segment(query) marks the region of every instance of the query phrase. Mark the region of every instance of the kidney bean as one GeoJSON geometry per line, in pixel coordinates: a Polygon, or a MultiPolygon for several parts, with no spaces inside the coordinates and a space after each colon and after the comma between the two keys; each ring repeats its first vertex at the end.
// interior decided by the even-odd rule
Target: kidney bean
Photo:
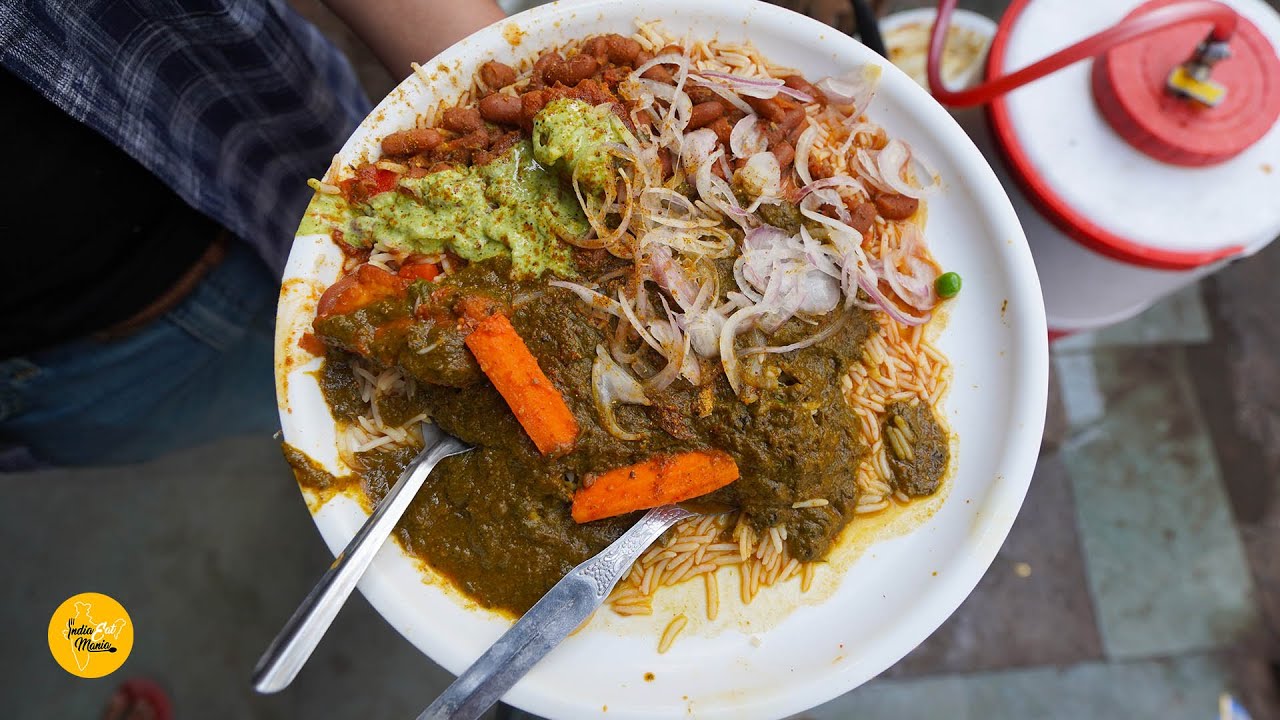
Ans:
{"type": "Polygon", "coordinates": [[[727,147],[729,143],[733,127],[723,116],[713,121],[708,127],[717,135],[718,140],[727,147]]]}
{"type": "Polygon", "coordinates": [[[881,216],[888,220],[904,220],[915,214],[919,205],[918,199],[895,193],[879,193],[873,199],[874,204],[881,216]]]}
{"type": "Polygon", "coordinates": [[[463,147],[455,141],[440,145],[430,153],[430,160],[434,163],[432,167],[441,163],[464,165],[469,165],[472,157],[472,152],[471,148],[463,147]]]}
{"type": "Polygon", "coordinates": [[[631,71],[629,68],[617,66],[608,66],[601,73],[601,81],[610,88],[615,88],[627,78],[631,71]]]}
{"type": "Polygon", "coordinates": [[[847,200],[846,205],[851,213],[852,219],[850,225],[864,235],[868,233],[873,226],[877,212],[876,206],[871,202],[852,200],[847,200]]]}
{"type": "Polygon", "coordinates": [[[826,100],[825,96],[820,89],[815,86],[799,75],[790,75],[783,78],[786,87],[805,93],[815,98],[815,100],[821,104],[825,104],[826,100]]]}
{"type": "Polygon", "coordinates": [[[545,76],[549,67],[553,65],[563,63],[563,57],[557,52],[553,51],[549,51],[540,56],[535,62],[532,69],[532,76],[537,83],[547,83],[545,76]]]}
{"type": "Polygon", "coordinates": [[[789,134],[797,128],[802,126],[807,116],[802,106],[798,105],[792,107],[787,109],[784,113],[783,119],[778,123],[779,127],[785,134],[789,134]]]}
{"type": "Polygon", "coordinates": [[[764,99],[748,97],[743,96],[743,100],[749,105],[763,118],[775,123],[780,123],[785,119],[788,106],[784,104],[784,99],[779,97],[764,99]]]}
{"type": "Polygon", "coordinates": [[[724,112],[723,106],[719,103],[714,101],[693,104],[688,127],[689,130],[696,130],[704,127],[723,116],[724,112]]]}
{"type": "Polygon", "coordinates": [[[437,130],[430,128],[414,128],[406,130],[394,132],[386,136],[382,142],[382,150],[384,155],[391,157],[405,157],[415,155],[433,149],[441,143],[443,138],[437,130]]]}
{"type": "Polygon", "coordinates": [[[595,36],[588,39],[581,45],[580,52],[595,57],[598,61],[603,62],[608,59],[608,54],[606,36],[595,36]]]}
{"type": "Polygon", "coordinates": [[[458,147],[472,150],[485,148],[489,145],[490,139],[489,132],[482,126],[478,129],[473,131],[457,139],[451,143],[458,147]]]}
{"type": "Polygon", "coordinates": [[[494,93],[483,98],[478,105],[479,113],[483,119],[494,124],[515,126],[520,124],[522,117],[522,102],[521,97],[499,93],[494,93]]]}
{"type": "Polygon", "coordinates": [[[549,84],[559,83],[572,87],[580,82],[593,76],[599,68],[599,63],[593,56],[581,53],[562,63],[549,65],[544,74],[545,81],[549,84]]]}
{"type": "Polygon", "coordinates": [[[657,65],[645,71],[641,76],[644,78],[667,84],[672,84],[674,75],[672,71],[665,65],[657,65]]]}
{"type": "Polygon", "coordinates": [[[527,127],[531,127],[535,115],[549,102],[550,98],[548,91],[540,89],[525,92],[520,98],[522,105],[522,126],[527,127]]]}
{"type": "Polygon", "coordinates": [[[785,139],[793,145],[798,142],[799,137],[807,127],[807,123],[802,122],[797,125],[785,135],[785,139]]]}
{"type": "Polygon", "coordinates": [[[809,160],[809,166],[810,174],[813,179],[822,179],[830,177],[834,175],[834,171],[827,162],[811,157],[809,160]]]}
{"type": "Polygon", "coordinates": [[[780,167],[784,170],[794,161],[795,151],[791,143],[783,141],[773,145],[770,149],[774,154],[780,167]]]}
{"type": "Polygon", "coordinates": [[[705,86],[687,84],[684,91],[689,95],[690,99],[695,105],[700,103],[711,102],[718,102],[721,97],[705,86]]]}
{"type": "Polygon", "coordinates": [[[479,70],[482,81],[493,91],[514,83],[517,77],[516,70],[510,66],[497,61],[490,60],[482,65],[479,70]]]}
{"type": "Polygon", "coordinates": [[[448,130],[465,135],[483,127],[483,120],[479,111],[474,108],[466,107],[453,107],[442,111],[441,125],[448,130]]]}
{"type": "Polygon", "coordinates": [[[604,37],[608,60],[615,64],[635,67],[643,47],[636,40],[616,34],[609,34],[604,37]]]}

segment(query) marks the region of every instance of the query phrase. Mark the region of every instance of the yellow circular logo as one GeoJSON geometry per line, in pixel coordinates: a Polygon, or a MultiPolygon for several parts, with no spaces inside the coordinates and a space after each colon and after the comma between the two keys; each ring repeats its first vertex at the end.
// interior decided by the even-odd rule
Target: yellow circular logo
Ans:
{"type": "Polygon", "coordinates": [[[114,598],[98,593],[80,593],[69,598],[56,609],[50,621],[48,635],[49,647],[53,657],[62,668],[73,675],[83,678],[98,678],[108,675],[121,667],[131,652],[134,636],[133,626],[127,611],[114,598]]]}

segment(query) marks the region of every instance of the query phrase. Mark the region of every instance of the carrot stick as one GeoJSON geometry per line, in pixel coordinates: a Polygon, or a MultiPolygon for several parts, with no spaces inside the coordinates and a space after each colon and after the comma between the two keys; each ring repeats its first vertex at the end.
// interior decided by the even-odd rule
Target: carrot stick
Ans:
{"type": "Polygon", "coordinates": [[[691,499],[728,485],[739,477],[738,467],[730,455],[718,450],[707,450],[671,455],[658,455],[640,463],[608,471],[594,477],[594,481],[576,492],[572,506],[572,516],[576,522],[582,523],[691,499]]]}
{"type": "Polygon", "coordinates": [[[577,422],[562,396],[546,376],[524,342],[504,315],[494,314],[482,320],[465,341],[483,371],[506,401],[514,414],[539,451],[545,455],[561,454],[571,449],[579,433],[577,422]]]}

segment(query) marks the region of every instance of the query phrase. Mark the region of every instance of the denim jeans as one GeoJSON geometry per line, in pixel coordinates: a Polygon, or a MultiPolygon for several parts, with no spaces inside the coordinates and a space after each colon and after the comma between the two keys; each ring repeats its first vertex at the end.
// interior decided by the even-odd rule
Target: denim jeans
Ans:
{"type": "Polygon", "coordinates": [[[235,434],[272,432],[279,427],[273,388],[273,321],[279,283],[247,245],[233,241],[225,258],[204,277],[193,291],[167,314],[125,338],[111,340],[81,339],[26,356],[0,361],[0,471],[38,467],[131,463],[235,434]]]}

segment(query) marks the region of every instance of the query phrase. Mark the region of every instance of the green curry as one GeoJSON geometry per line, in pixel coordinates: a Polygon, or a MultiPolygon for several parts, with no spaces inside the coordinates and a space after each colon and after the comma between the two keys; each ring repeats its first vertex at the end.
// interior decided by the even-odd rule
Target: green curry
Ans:
{"type": "MultiPolygon", "coordinates": [[[[619,117],[620,106],[575,98],[559,86],[528,93],[561,93],[521,120],[527,136],[504,151],[472,163],[427,160],[369,193],[315,196],[299,232],[333,232],[354,249],[378,244],[410,254],[431,256],[448,252],[469,262],[432,281],[364,264],[330,288],[334,302],[321,301],[313,329],[330,350],[318,380],[335,418],[342,426],[370,413],[352,364],[398,369],[408,381],[405,392],[375,395],[376,414],[391,427],[422,415],[477,449],[441,461],[396,528],[402,544],[485,606],[523,613],[574,566],[601,550],[635,521],[636,513],[577,523],[569,506],[587,476],[666,455],[717,449],[733,458],[739,478],[708,496],[742,511],[742,520],[760,535],[781,525],[791,557],[804,562],[822,559],[858,510],[858,469],[868,453],[861,420],[844,399],[840,384],[878,326],[873,312],[844,304],[822,319],[791,317],[767,335],[755,328],[737,342],[791,351],[751,356],[762,379],[746,402],[735,393],[718,359],[698,356],[699,371],[644,391],[645,404],[617,404],[615,420],[637,438],[623,440],[604,425],[592,375],[598,347],[624,348],[635,376],[654,379],[669,357],[615,330],[601,310],[542,277],[584,275],[608,303],[628,295],[650,308],[663,307],[675,327],[668,300],[632,258],[576,249],[568,240],[587,237],[591,230],[572,187],[605,195],[619,172],[613,155],[637,139],[619,117]],[[477,318],[503,314],[575,419],[580,432],[567,455],[541,455],[466,345],[477,318]]],[[[913,497],[935,492],[949,463],[947,436],[930,409],[917,403],[892,403],[885,430],[910,447],[891,463],[894,489],[913,497]]],[[[358,482],[371,501],[378,503],[415,451],[402,446],[354,454],[355,475],[334,479],[293,448],[285,448],[302,484],[324,493],[358,482]]],[[[791,233],[807,222],[794,205],[783,202],[761,208],[762,220],[791,233]]],[[[706,259],[707,287],[735,288],[734,257],[706,259]]]]}

